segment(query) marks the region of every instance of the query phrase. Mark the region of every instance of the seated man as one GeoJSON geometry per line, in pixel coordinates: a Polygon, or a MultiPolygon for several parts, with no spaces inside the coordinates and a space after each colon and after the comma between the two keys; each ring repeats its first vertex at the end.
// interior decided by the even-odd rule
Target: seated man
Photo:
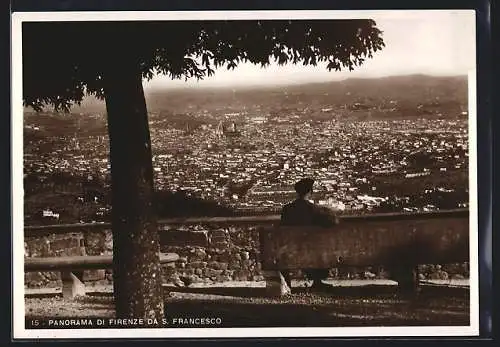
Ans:
{"type": "MultiPolygon", "coordinates": [[[[314,180],[309,178],[305,178],[297,182],[294,187],[297,194],[297,199],[283,207],[281,218],[281,225],[292,226],[316,226],[329,227],[338,224],[338,219],[331,209],[324,207],[318,206],[308,201],[312,192],[314,180]]],[[[323,286],[322,280],[328,276],[329,269],[305,269],[304,271],[308,279],[314,280],[311,288],[318,289],[323,286]]],[[[291,286],[290,274],[287,272],[281,272],[289,287],[291,286]]]]}

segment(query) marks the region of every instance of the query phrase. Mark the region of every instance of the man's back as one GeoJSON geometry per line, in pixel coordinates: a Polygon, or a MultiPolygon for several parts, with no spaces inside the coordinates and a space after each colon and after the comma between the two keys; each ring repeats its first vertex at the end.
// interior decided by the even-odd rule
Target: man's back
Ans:
{"type": "Polygon", "coordinates": [[[330,209],[318,206],[304,199],[298,199],[284,206],[281,215],[281,225],[296,226],[320,226],[327,227],[336,225],[338,222],[336,215],[330,209]]]}

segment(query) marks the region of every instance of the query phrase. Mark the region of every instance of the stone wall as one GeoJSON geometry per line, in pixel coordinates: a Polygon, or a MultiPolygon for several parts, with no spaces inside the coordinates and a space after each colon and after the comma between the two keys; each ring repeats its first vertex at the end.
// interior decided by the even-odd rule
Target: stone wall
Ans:
{"type": "MultiPolygon", "coordinates": [[[[179,285],[183,285],[191,283],[213,283],[229,281],[256,281],[263,280],[259,255],[258,231],[256,226],[244,227],[205,228],[201,226],[192,226],[161,231],[161,252],[173,252],[179,254],[180,258],[176,263],[163,265],[163,283],[173,283],[179,285]]],[[[25,257],[35,257],[112,254],[112,240],[111,231],[106,231],[65,234],[25,238],[25,257]]],[[[421,277],[427,279],[468,278],[470,267],[466,264],[436,265],[421,265],[421,277]]],[[[38,287],[61,287],[60,272],[30,272],[25,274],[25,287],[31,288],[38,287]]],[[[364,268],[362,269],[331,269],[330,274],[331,278],[387,278],[388,274],[381,268],[364,268]]],[[[112,274],[111,269],[84,271],[84,281],[91,284],[112,284],[112,274]]],[[[303,278],[301,271],[292,272],[292,277],[303,278]]]]}
{"type": "Polygon", "coordinates": [[[166,282],[178,283],[179,279],[194,283],[199,282],[211,283],[237,280],[235,281],[263,280],[258,257],[258,234],[255,228],[249,228],[245,232],[237,228],[219,228],[208,230],[204,230],[200,228],[193,228],[189,230],[180,230],[161,233],[162,252],[173,252],[180,255],[180,260],[173,266],[166,266],[164,273],[164,278],[166,282]]]}
{"type": "MultiPolygon", "coordinates": [[[[32,257],[56,257],[88,255],[105,254],[112,254],[112,242],[111,233],[104,232],[97,234],[72,233],[61,235],[56,234],[47,236],[26,238],[24,243],[25,251],[25,258],[32,257]]],[[[62,285],[60,272],[25,272],[25,287],[31,288],[44,287],[58,287],[62,285]]],[[[97,283],[111,283],[111,275],[107,274],[104,268],[99,270],[89,270],[84,272],[84,281],[97,283]]]]}
{"type": "MultiPolygon", "coordinates": [[[[160,232],[161,252],[171,252],[179,254],[180,258],[175,264],[164,264],[163,275],[164,283],[175,283],[179,285],[185,285],[182,281],[194,283],[204,282],[209,283],[237,280],[263,280],[258,259],[258,234],[255,227],[243,232],[241,228],[217,228],[208,230],[197,226],[188,228],[174,229],[160,232]]],[[[53,235],[41,237],[31,237],[25,239],[25,257],[48,257],[59,256],[112,254],[112,236],[110,230],[99,232],[74,233],[65,235],[53,235]]],[[[61,285],[59,272],[30,272],[25,274],[25,286],[30,288],[37,287],[56,287],[61,285]]],[[[84,271],[84,281],[98,284],[110,284],[112,280],[112,269],[84,271]]]]}

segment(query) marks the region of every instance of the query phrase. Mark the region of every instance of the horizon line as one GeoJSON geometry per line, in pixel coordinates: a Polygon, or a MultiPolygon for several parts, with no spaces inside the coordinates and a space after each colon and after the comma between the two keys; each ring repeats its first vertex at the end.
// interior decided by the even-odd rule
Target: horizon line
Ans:
{"type": "MultiPolygon", "coordinates": [[[[266,84],[232,85],[234,86],[226,85],[225,86],[219,85],[191,86],[190,85],[182,86],[177,85],[173,86],[163,85],[165,86],[156,86],[148,87],[144,85],[148,81],[143,81],[144,93],[146,97],[148,93],[165,91],[170,90],[188,91],[207,90],[250,90],[258,88],[263,89],[272,89],[278,87],[295,87],[304,85],[314,85],[332,83],[338,83],[355,80],[379,80],[391,78],[412,77],[445,78],[468,78],[467,73],[459,74],[439,74],[417,73],[412,73],[408,74],[400,74],[381,76],[352,77],[348,77],[336,79],[319,81],[314,81],[305,82],[305,81],[282,83],[277,83],[272,85],[266,84]]],[[[86,107],[83,103],[86,99],[91,99],[95,100],[99,103],[105,103],[104,99],[100,99],[93,95],[85,94],[81,101],[82,101],[82,105],[73,104],[71,108],[86,107]]],[[[24,110],[28,109],[32,110],[31,106],[23,106],[24,110]]]]}
{"type": "MultiPolygon", "coordinates": [[[[467,73],[440,74],[424,73],[417,73],[399,74],[381,76],[345,77],[336,79],[324,80],[298,81],[296,82],[282,82],[284,83],[277,82],[273,84],[265,83],[260,83],[229,85],[220,85],[216,84],[195,86],[186,84],[185,86],[175,85],[167,85],[147,86],[148,80],[143,81],[143,86],[145,93],[149,91],[174,90],[179,90],[214,89],[252,89],[256,88],[271,89],[278,87],[298,86],[316,84],[322,84],[339,82],[345,82],[351,80],[379,80],[392,78],[409,77],[419,77],[442,78],[467,78],[467,73]]],[[[180,79],[172,79],[173,82],[180,79]]],[[[197,83],[204,80],[199,81],[194,81],[197,83]]]]}

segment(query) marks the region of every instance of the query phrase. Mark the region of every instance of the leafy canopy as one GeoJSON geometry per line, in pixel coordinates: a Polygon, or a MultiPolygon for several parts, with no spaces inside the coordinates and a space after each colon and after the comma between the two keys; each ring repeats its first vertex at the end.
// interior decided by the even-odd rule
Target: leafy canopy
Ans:
{"type": "Polygon", "coordinates": [[[195,21],[129,22],[32,22],[23,24],[23,62],[24,104],[39,110],[46,104],[53,104],[56,110],[68,110],[73,103],[80,103],[85,94],[96,95],[99,99],[104,97],[104,80],[109,64],[118,64],[126,56],[134,61],[137,71],[143,78],[150,79],[156,74],[164,74],[173,79],[190,78],[202,79],[213,74],[216,69],[224,66],[233,70],[239,63],[248,62],[266,67],[273,60],[282,65],[288,63],[310,65],[327,62],[327,70],[353,69],[385,46],[380,32],[374,20],[295,20],[195,21]]]}

